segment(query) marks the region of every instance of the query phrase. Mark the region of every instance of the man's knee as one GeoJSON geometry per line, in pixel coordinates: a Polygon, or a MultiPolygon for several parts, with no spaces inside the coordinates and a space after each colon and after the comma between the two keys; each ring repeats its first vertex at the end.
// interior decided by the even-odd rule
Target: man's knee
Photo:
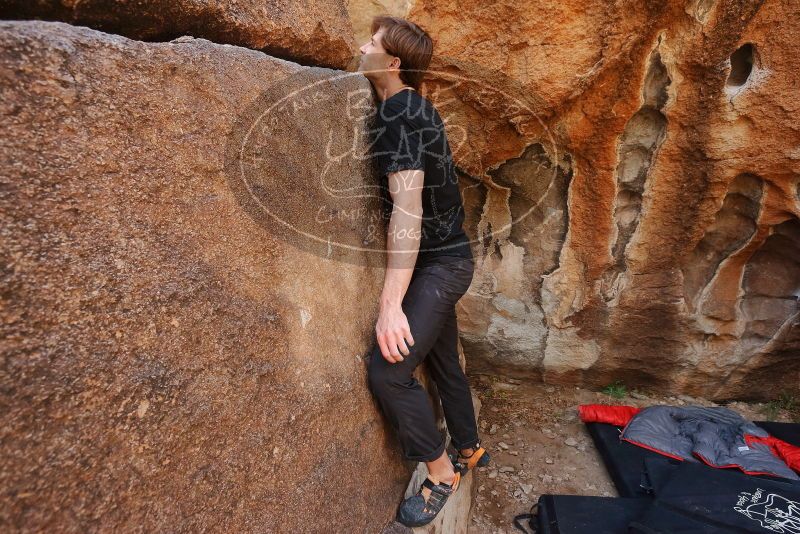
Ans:
{"type": "Polygon", "coordinates": [[[382,396],[388,394],[394,388],[401,383],[403,379],[399,375],[396,370],[390,366],[398,364],[391,364],[385,361],[379,349],[376,349],[372,354],[368,371],[368,381],[369,387],[373,394],[377,396],[382,396]]]}

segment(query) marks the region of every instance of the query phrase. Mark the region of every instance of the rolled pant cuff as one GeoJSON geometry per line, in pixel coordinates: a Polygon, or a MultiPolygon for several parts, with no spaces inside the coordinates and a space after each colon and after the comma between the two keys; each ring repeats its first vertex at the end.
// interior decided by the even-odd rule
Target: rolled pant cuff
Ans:
{"type": "Polygon", "coordinates": [[[413,461],[426,462],[431,462],[436,460],[441,457],[445,450],[446,446],[446,439],[443,438],[441,443],[434,452],[427,455],[415,456],[406,456],[406,459],[413,461]]]}
{"type": "Polygon", "coordinates": [[[458,444],[453,441],[453,446],[459,451],[465,449],[471,449],[469,448],[475,449],[480,442],[480,438],[476,438],[462,444],[458,444]]]}

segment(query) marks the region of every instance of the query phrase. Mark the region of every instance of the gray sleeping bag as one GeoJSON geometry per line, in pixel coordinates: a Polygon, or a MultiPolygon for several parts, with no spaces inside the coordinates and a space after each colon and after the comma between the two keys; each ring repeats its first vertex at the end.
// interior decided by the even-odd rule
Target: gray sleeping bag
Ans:
{"type": "Polygon", "coordinates": [[[697,462],[702,461],[715,467],[738,467],[750,474],[769,474],[793,480],[800,480],[799,476],[782,460],[773,453],[768,445],[760,443],[747,444],[744,435],[749,434],[759,437],[768,437],[768,432],[729,409],[721,407],[677,406],[652,406],[643,409],[633,416],[619,438],[686,461],[697,462]]]}

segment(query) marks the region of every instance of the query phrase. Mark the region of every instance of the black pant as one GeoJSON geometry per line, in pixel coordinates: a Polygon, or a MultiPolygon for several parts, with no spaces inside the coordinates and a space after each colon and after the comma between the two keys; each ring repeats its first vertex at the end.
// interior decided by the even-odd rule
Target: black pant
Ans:
{"type": "Polygon", "coordinates": [[[473,278],[474,264],[473,259],[451,256],[441,256],[416,267],[402,304],[414,341],[403,361],[391,363],[384,358],[376,341],[371,352],[368,369],[369,387],[399,437],[405,458],[416,461],[432,461],[440,457],[445,449],[445,437],[437,428],[430,399],[419,381],[411,375],[414,370],[427,356],[429,371],[436,384],[453,444],[457,449],[475,448],[479,440],[469,384],[459,362],[457,347],[458,333],[455,304],[467,290],[473,278]]]}

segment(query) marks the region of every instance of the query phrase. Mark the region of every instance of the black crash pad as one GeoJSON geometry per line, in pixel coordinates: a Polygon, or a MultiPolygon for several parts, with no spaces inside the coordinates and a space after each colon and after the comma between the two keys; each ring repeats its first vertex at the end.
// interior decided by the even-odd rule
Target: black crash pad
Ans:
{"type": "Polygon", "coordinates": [[[788,534],[800,533],[800,483],[796,481],[753,477],[731,469],[717,469],[696,463],[682,462],[676,465],[661,459],[649,458],[645,460],[645,476],[653,494],[652,505],[628,524],[630,531],[638,533],[725,533],[742,532],[763,533],[776,532],[788,534]]]}
{"type": "Polygon", "coordinates": [[[765,479],[748,476],[740,472],[727,469],[714,469],[699,463],[679,462],[660,456],[643,459],[643,484],[650,489],[650,495],[636,498],[625,498],[560,495],[542,495],[539,499],[534,523],[538,533],[555,534],[690,534],[774,533],[793,534],[800,533],[800,482],[765,479]]]}
{"type": "Polygon", "coordinates": [[[537,534],[618,534],[627,532],[629,523],[643,514],[652,501],[644,498],[624,498],[546,494],[539,497],[536,516],[537,534]]]}
{"type": "MultiPolygon", "coordinates": [[[[665,459],[674,464],[684,463],[619,439],[622,428],[610,424],[600,423],[586,423],[587,429],[590,434],[612,480],[621,497],[639,497],[647,494],[640,486],[643,470],[643,461],[648,458],[658,458],[665,459]]],[[[754,422],[772,435],[794,445],[800,446],[800,424],[759,421],[754,422]]],[[[757,478],[780,480],[775,477],[758,475],[757,478]]],[[[708,469],[718,469],[709,466],[708,469]]]]}

